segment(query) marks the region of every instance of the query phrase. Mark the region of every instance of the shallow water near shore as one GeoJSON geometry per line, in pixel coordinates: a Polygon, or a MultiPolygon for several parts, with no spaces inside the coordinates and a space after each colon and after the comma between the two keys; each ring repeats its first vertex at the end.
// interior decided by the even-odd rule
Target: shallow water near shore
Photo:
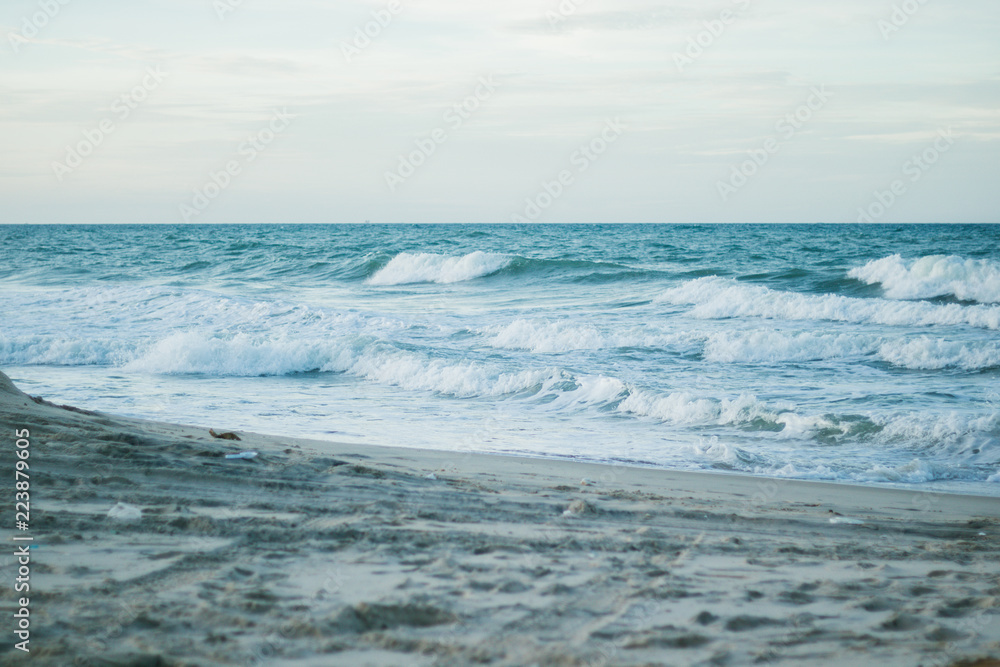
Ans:
{"type": "Polygon", "coordinates": [[[1000,495],[1000,226],[864,226],[764,225],[396,226],[0,226],[3,247],[17,249],[0,272],[0,364],[23,390],[61,402],[137,417],[350,442],[549,457],[1000,495]]]}

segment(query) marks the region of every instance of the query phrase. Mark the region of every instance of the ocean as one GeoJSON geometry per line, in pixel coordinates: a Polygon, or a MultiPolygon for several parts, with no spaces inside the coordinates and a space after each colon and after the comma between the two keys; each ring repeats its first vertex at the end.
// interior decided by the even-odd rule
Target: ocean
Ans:
{"type": "Polygon", "coordinates": [[[143,418],[336,441],[504,454],[996,495],[1000,490],[1000,226],[912,225],[467,225],[105,225],[0,226],[5,261],[0,266],[0,367],[25,391],[61,403],[143,418]]]}

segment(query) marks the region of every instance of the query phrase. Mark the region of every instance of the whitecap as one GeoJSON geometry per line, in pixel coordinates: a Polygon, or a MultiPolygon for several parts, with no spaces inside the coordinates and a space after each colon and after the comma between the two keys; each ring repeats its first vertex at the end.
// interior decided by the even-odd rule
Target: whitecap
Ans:
{"type": "Polygon", "coordinates": [[[654,300],[658,303],[693,306],[689,312],[691,316],[704,319],[720,319],[740,317],[755,317],[769,319],[819,321],[830,321],[897,326],[963,325],[995,330],[1000,328],[1000,307],[979,305],[941,304],[899,301],[877,298],[867,299],[828,294],[807,294],[774,290],[763,286],[744,283],[731,279],[712,276],[692,280],[665,291],[654,300]]]}
{"type": "Polygon", "coordinates": [[[884,258],[868,262],[865,266],[853,269],[847,275],[870,284],[881,284],[887,297],[894,299],[925,299],[943,296],[953,296],[961,300],[985,303],[1000,303],[1000,263],[988,260],[965,259],[954,255],[932,255],[909,261],[904,260],[900,255],[895,254],[884,258]]]}
{"type": "Polygon", "coordinates": [[[452,283],[470,280],[492,274],[508,266],[513,259],[507,255],[477,251],[458,257],[429,253],[399,253],[381,269],[368,279],[370,285],[386,286],[419,283],[452,283]]]}

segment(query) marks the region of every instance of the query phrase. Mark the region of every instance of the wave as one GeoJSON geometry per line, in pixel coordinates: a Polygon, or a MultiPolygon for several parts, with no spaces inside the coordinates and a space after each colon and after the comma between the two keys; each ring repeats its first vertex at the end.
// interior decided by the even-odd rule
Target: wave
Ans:
{"type": "Polygon", "coordinates": [[[967,371],[982,371],[1000,367],[1000,343],[992,341],[962,342],[926,336],[911,338],[895,338],[866,334],[825,334],[806,332],[790,334],[774,330],[755,330],[743,332],[725,332],[708,335],[703,352],[704,360],[726,363],[753,363],[776,364],[795,362],[872,359],[910,370],[938,370],[951,368],[967,371]]]}
{"type": "Polygon", "coordinates": [[[7,365],[101,366],[114,366],[124,364],[135,355],[136,343],[107,338],[96,338],[76,339],[36,335],[9,337],[0,334],[0,363],[7,365]]]}
{"type": "Polygon", "coordinates": [[[749,432],[769,432],[779,438],[808,438],[818,436],[829,438],[834,431],[839,436],[852,437],[877,432],[880,428],[867,421],[871,428],[857,426],[859,419],[854,417],[803,415],[797,413],[794,405],[784,402],[768,403],[747,392],[732,398],[703,396],[684,390],[662,393],[641,388],[613,377],[603,376],[589,376],[575,377],[565,373],[566,382],[555,388],[560,393],[548,405],[559,410],[576,407],[649,419],[674,426],[697,427],[722,426],[749,432]]]}
{"type": "Polygon", "coordinates": [[[739,423],[744,420],[735,416],[748,403],[746,398],[730,401],[695,397],[683,392],[662,396],[642,391],[614,377],[585,375],[577,376],[554,367],[537,370],[506,371],[493,364],[469,361],[447,361],[418,352],[401,349],[385,341],[363,336],[349,336],[338,339],[297,339],[286,336],[269,337],[243,333],[228,335],[184,332],[130,348],[112,341],[71,344],[66,341],[3,341],[1,347],[6,363],[104,364],[118,366],[127,371],[172,375],[190,374],[217,377],[279,376],[313,372],[347,373],[365,379],[410,390],[420,390],[462,398],[496,397],[520,393],[543,394],[546,402],[553,410],[573,407],[600,408],[677,423],[739,423]]]}
{"type": "MultiPolygon", "coordinates": [[[[817,480],[860,483],[921,484],[940,481],[983,481],[984,472],[974,467],[958,467],[939,462],[935,462],[917,458],[897,465],[873,464],[845,464],[832,468],[828,465],[800,461],[783,465],[776,463],[770,468],[763,466],[755,466],[744,468],[745,472],[783,478],[817,480]]],[[[730,458],[736,457],[723,449],[721,454],[730,458]]],[[[719,456],[714,449],[708,449],[707,454],[719,456]]]]}
{"type": "Polygon", "coordinates": [[[750,394],[742,394],[734,399],[701,397],[682,391],[665,395],[638,389],[631,389],[626,398],[619,403],[616,409],[621,412],[643,417],[652,417],[664,423],[691,425],[718,425],[737,426],[753,424],[779,430],[781,415],[750,394]]]}
{"type": "Polygon", "coordinates": [[[774,330],[753,330],[737,332],[720,332],[708,335],[704,344],[703,357],[706,361],[725,363],[758,363],[771,364],[791,362],[822,361],[836,359],[861,358],[871,355],[878,349],[880,337],[851,334],[823,334],[804,332],[790,334],[774,330]]]}
{"type": "MultiPolygon", "coordinates": [[[[997,463],[995,450],[991,461],[984,462],[975,460],[982,457],[954,454],[955,445],[931,447],[916,451],[904,448],[891,450],[886,463],[873,463],[866,451],[870,444],[862,443],[860,452],[848,445],[847,449],[857,452],[856,456],[825,457],[811,458],[807,451],[781,450],[773,448],[759,449],[736,445],[714,436],[698,440],[697,444],[683,448],[696,458],[705,461],[708,467],[774,477],[860,483],[922,484],[941,481],[972,481],[992,483],[1000,482],[1000,473],[995,473],[997,463]]],[[[961,435],[965,439],[978,437],[981,442],[989,442],[990,435],[972,430],[961,435]]],[[[873,444],[884,444],[876,440],[873,444]]]]}
{"type": "MultiPolygon", "coordinates": [[[[788,401],[763,400],[750,393],[714,397],[685,388],[659,391],[641,387],[614,376],[578,373],[554,366],[513,370],[491,360],[444,359],[422,350],[404,349],[386,341],[363,335],[301,339],[282,336],[185,332],[131,346],[108,340],[80,344],[64,341],[0,341],[4,357],[13,351],[20,359],[107,362],[129,371],[160,374],[190,374],[237,377],[322,372],[341,373],[378,384],[454,398],[517,401],[527,409],[554,412],[560,415],[583,414],[601,418],[628,417],[665,425],[664,437],[720,432],[743,449],[732,466],[744,471],[777,474],[803,441],[818,446],[876,447],[886,451],[950,461],[954,470],[984,469],[1000,462],[1000,410],[996,406],[947,412],[896,411],[849,414],[811,411],[788,401]]],[[[871,470],[870,480],[917,481],[927,470],[871,470]]],[[[918,350],[934,343],[916,338],[908,343],[918,350]]],[[[836,466],[838,476],[849,463],[836,466]]],[[[947,467],[933,474],[945,476],[947,467]]]]}
{"type": "Polygon", "coordinates": [[[974,301],[982,303],[1000,303],[1000,263],[987,260],[964,259],[953,255],[931,255],[907,262],[898,253],[881,259],[868,262],[865,266],[853,269],[847,275],[870,284],[881,284],[887,297],[894,299],[926,299],[951,295],[962,301],[974,301]]]}
{"type": "MultiPolygon", "coordinates": [[[[855,414],[805,414],[795,405],[783,402],[766,402],[747,392],[732,398],[705,397],[683,391],[661,394],[623,384],[614,404],[615,412],[653,419],[674,426],[697,427],[722,426],[780,441],[810,440],[825,445],[841,445],[856,443],[896,448],[913,448],[923,455],[941,455],[968,462],[996,463],[999,457],[1000,409],[977,414],[962,412],[931,414],[896,413],[863,415],[855,414]]],[[[604,386],[604,396],[610,395],[610,387],[604,386]]]]}
{"type": "Polygon", "coordinates": [[[270,338],[239,334],[229,337],[182,332],[158,341],[125,364],[125,370],[165,374],[193,374],[242,377],[287,375],[312,372],[347,373],[361,378],[410,390],[422,390],[459,398],[492,397],[527,392],[536,392],[563,379],[561,372],[556,369],[531,370],[506,372],[492,366],[465,361],[455,362],[432,358],[422,353],[403,350],[383,341],[359,336],[345,337],[337,340],[323,339],[300,340],[287,337],[270,338]]]}
{"type": "Polygon", "coordinates": [[[499,397],[523,393],[533,394],[551,387],[564,379],[562,372],[557,369],[525,370],[514,372],[504,372],[488,366],[471,362],[457,363],[428,358],[417,354],[394,351],[389,352],[370,350],[362,354],[345,370],[360,377],[409,390],[420,390],[460,398],[499,397]]]}
{"type": "Polygon", "coordinates": [[[883,441],[897,443],[914,442],[930,445],[946,443],[956,443],[964,449],[963,453],[977,456],[981,458],[996,457],[997,449],[1000,444],[1000,409],[995,408],[985,413],[976,413],[953,411],[945,413],[929,414],[921,412],[910,413],[901,418],[894,416],[878,417],[879,422],[883,429],[883,441]],[[967,440],[971,434],[986,434],[991,436],[984,446],[981,442],[967,440]]]}
{"type": "Polygon", "coordinates": [[[1000,367],[1000,342],[990,341],[962,342],[927,336],[893,338],[879,335],[856,333],[831,334],[812,332],[785,332],[774,329],[756,329],[710,333],[694,331],[663,331],[650,326],[611,330],[592,325],[560,321],[517,319],[506,325],[497,325],[478,330],[490,346],[500,349],[525,350],[540,354],[559,354],[576,351],[592,351],[614,349],[668,350],[685,355],[700,355],[704,361],[715,363],[773,364],[835,361],[879,361],[910,370],[957,369],[967,371],[981,371],[1000,367]]]}
{"type": "MultiPolygon", "coordinates": [[[[1000,368],[1000,341],[962,342],[926,336],[894,338],[865,334],[826,334],[761,330],[708,333],[698,332],[642,332],[638,330],[610,334],[592,326],[574,326],[518,320],[507,326],[488,329],[490,346],[502,349],[528,350],[540,354],[619,349],[633,354],[635,350],[666,351],[717,364],[779,365],[784,363],[833,362],[862,363],[876,361],[909,370],[953,370],[981,372],[1000,368]]],[[[374,341],[378,332],[405,326],[400,323],[372,321],[367,327],[339,325],[335,328],[346,333],[339,336],[312,328],[311,335],[271,334],[266,337],[249,333],[224,335],[195,332],[177,333],[158,339],[124,340],[98,337],[81,339],[39,335],[8,337],[0,334],[0,365],[111,366],[139,372],[197,374],[244,377],[281,375],[317,371],[346,371],[348,364],[337,361],[349,346],[343,341],[363,337],[374,341]]],[[[399,349],[385,342],[386,349],[399,349]]]]}
{"type": "Polygon", "coordinates": [[[655,303],[693,306],[690,315],[704,319],[720,319],[740,317],[757,317],[767,319],[833,321],[896,326],[964,325],[995,330],[1000,329],[1000,307],[982,305],[938,304],[897,301],[877,298],[867,299],[828,294],[820,295],[780,291],[757,285],[745,284],[729,278],[707,277],[686,282],[661,294],[655,299],[655,303]]]}
{"type": "Polygon", "coordinates": [[[646,327],[633,326],[623,330],[607,331],[593,325],[577,324],[561,321],[517,319],[508,324],[479,329],[478,333],[487,337],[490,346],[500,349],[526,350],[537,353],[561,353],[580,350],[599,350],[613,348],[659,348],[689,342],[689,336],[683,334],[653,331],[646,327]]]}
{"type": "Polygon", "coordinates": [[[165,374],[192,374],[227,377],[274,376],[336,369],[342,355],[349,352],[348,346],[332,345],[322,340],[294,339],[287,337],[267,338],[241,333],[231,336],[222,336],[190,332],[171,334],[153,343],[138,353],[123,366],[128,371],[165,374]]]}
{"type": "Polygon", "coordinates": [[[902,367],[915,370],[934,370],[953,368],[970,371],[979,371],[1000,368],[1000,343],[990,342],[970,344],[921,336],[913,339],[886,343],[880,346],[878,354],[881,360],[902,367]]]}
{"type": "Polygon", "coordinates": [[[917,484],[943,480],[962,479],[978,479],[979,476],[946,464],[932,462],[921,459],[914,459],[910,462],[895,466],[888,466],[881,464],[876,464],[864,471],[852,477],[857,481],[917,484]]]}
{"type": "Polygon", "coordinates": [[[73,360],[86,356],[86,350],[93,347],[95,355],[136,348],[144,341],[159,340],[177,332],[268,334],[274,339],[284,334],[290,338],[314,339],[359,334],[386,337],[399,336],[421,324],[384,313],[319,305],[305,301],[254,298],[193,289],[158,286],[101,286],[63,289],[18,295],[9,326],[0,327],[0,359],[11,358],[10,364],[33,358],[38,360],[23,362],[65,364],[116,363],[114,359],[79,362],[73,360]],[[14,332],[25,329],[29,323],[40,333],[30,336],[5,336],[4,331],[14,332]],[[81,323],[88,327],[85,334],[78,331],[81,323]],[[44,348],[51,348],[52,352],[43,354],[44,348]]]}
{"type": "Polygon", "coordinates": [[[400,253],[391,259],[388,263],[367,280],[370,285],[387,286],[420,283],[455,283],[491,275],[508,266],[513,258],[507,255],[477,251],[458,257],[430,253],[400,253]]]}

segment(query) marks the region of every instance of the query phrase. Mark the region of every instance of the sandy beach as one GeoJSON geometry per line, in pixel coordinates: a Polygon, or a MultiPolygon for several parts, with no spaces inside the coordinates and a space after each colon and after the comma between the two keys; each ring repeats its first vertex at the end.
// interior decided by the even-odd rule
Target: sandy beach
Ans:
{"type": "Polygon", "coordinates": [[[518,458],[321,442],[245,433],[234,423],[183,426],[115,417],[31,399],[0,374],[3,465],[13,477],[15,429],[30,430],[31,517],[30,654],[14,649],[16,557],[3,559],[5,629],[0,664],[155,666],[159,665],[787,665],[976,666],[1000,665],[1000,501],[991,498],[518,458]],[[208,429],[237,432],[240,442],[211,437],[208,429]],[[225,459],[225,453],[259,452],[254,459],[225,459]]]}

